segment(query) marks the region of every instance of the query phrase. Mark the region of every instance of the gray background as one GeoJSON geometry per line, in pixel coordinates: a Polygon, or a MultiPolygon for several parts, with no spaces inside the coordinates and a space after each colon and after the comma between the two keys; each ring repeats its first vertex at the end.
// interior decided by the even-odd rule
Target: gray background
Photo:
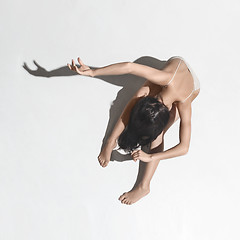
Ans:
{"type": "MultiPolygon", "coordinates": [[[[221,1],[160,0],[138,1],[117,0],[90,1],[64,0],[23,1],[1,1],[0,6],[1,61],[0,80],[0,238],[5,240],[76,239],[92,240],[152,239],[173,240],[239,239],[239,202],[240,198],[239,185],[239,116],[238,112],[239,94],[239,9],[239,0],[221,1]],[[118,198],[122,193],[131,189],[135,181],[139,164],[132,161],[112,162],[105,168],[101,168],[97,160],[109,118],[109,109],[123,86],[110,83],[112,78],[106,79],[83,77],[67,71],[66,64],[80,56],[85,63],[93,67],[99,67],[122,61],[135,61],[144,57],[149,57],[163,61],[174,55],[183,56],[191,65],[201,82],[201,91],[198,97],[193,103],[191,145],[187,155],[161,161],[151,183],[151,193],[132,206],[119,203],[118,198]],[[39,66],[34,65],[33,59],[39,66]]],[[[166,135],[166,149],[178,143],[178,121],[166,135]]]]}

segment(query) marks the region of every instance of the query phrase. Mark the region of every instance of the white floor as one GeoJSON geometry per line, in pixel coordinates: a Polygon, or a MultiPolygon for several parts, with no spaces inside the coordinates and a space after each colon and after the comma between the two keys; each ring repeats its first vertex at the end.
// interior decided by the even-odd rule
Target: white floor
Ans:
{"type": "MultiPolygon", "coordinates": [[[[239,77],[239,1],[192,1],[188,0],[154,1],[119,1],[79,1],[75,0],[67,1],[37,1],[24,0],[0,2],[1,34],[0,101],[0,239],[9,240],[68,239],[100,240],[141,239],[162,240],[209,240],[239,239],[240,192],[239,187],[239,124],[240,118],[238,110],[240,82],[239,77]],[[94,78],[72,75],[65,65],[80,56],[87,65],[98,67],[124,61],[136,61],[165,60],[174,55],[183,56],[191,65],[201,82],[201,92],[193,104],[191,147],[187,155],[180,157],[161,161],[152,181],[150,194],[135,204],[130,206],[121,204],[117,198],[124,192],[130,190],[135,181],[139,164],[132,161],[119,162],[113,160],[106,169],[99,166],[97,159],[108,122],[111,104],[116,99],[119,110],[138,84],[143,80],[131,77],[94,78]]],[[[176,123],[166,137],[166,149],[178,144],[178,123],[176,123]]],[[[118,113],[116,109],[112,113],[112,121],[118,113]]]]}

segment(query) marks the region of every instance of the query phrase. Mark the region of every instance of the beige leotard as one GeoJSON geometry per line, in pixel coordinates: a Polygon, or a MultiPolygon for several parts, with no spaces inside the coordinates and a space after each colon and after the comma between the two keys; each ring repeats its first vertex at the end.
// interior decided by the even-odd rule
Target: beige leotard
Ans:
{"type": "Polygon", "coordinates": [[[168,83],[167,85],[169,85],[173,80],[175,76],[182,61],[185,63],[189,70],[193,78],[194,83],[194,87],[191,93],[182,101],[179,101],[183,103],[184,102],[193,94],[193,92],[199,89],[200,89],[200,84],[199,80],[189,64],[185,61],[185,59],[179,56],[173,56],[175,57],[171,57],[168,61],[175,58],[181,59],[180,60],[176,69],[176,70],[171,79],[168,83]]]}

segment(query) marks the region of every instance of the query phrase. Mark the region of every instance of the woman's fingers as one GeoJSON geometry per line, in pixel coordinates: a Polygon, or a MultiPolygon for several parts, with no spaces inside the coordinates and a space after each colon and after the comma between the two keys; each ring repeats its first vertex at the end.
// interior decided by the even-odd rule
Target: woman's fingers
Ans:
{"type": "Polygon", "coordinates": [[[78,61],[80,65],[80,69],[83,71],[90,70],[90,67],[84,64],[80,58],[81,57],[78,57],[78,61]]]}
{"type": "Polygon", "coordinates": [[[70,68],[68,69],[75,71],[74,62],[72,59],[72,64],[71,66],[68,62],[67,66],[70,68]]]}
{"type": "Polygon", "coordinates": [[[78,57],[78,61],[81,66],[84,65],[84,64],[80,58],[81,57],[78,57]]]}
{"type": "Polygon", "coordinates": [[[132,154],[131,154],[134,161],[137,161],[139,157],[139,150],[137,151],[133,151],[132,154]]]}
{"type": "Polygon", "coordinates": [[[133,158],[136,157],[137,153],[136,152],[132,152],[132,154],[131,154],[133,158]]]}
{"type": "Polygon", "coordinates": [[[90,70],[90,68],[88,66],[84,65],[84,64],[80,58],[81,57],[78,57],[78,61],[80,65],[80,68],[77,67],[73,59],[72,60],[72,66],[71,64],[67,64],[67,65],[69,68],[69,69],[74,71],[80,74],[81,75],[82,75],[84,71],[90,70]]]}
{"type": "Polygon", "coordinates": [[[131,155],[132,155],[138,152],[139,151],[136,150],[132,151],[131,155]]]}
{"type": "Polygon", "coordinates": [[[139,154],[135,153],[131,156],[134,158],[138,157],[138,155],[139,154]]]}
{"type": "Polygon", "coordinates": [[[135,156],[139,156],[139,150],[135,151],[137,150],[133,151],[131,155],[135,156]]]}
{"type": "Polygon", "coordinates": [[[73,59],[72,60],[72,66],[75,66],[75,63],[73,59]]]}
{"type": "Polygon", "coordinates": [[[74,71],[75,71],[80,74],[81,73],[77,66],[75,64],[74,60],[72,58],[72,63],[73,67],[72,67],[74,71]]]}

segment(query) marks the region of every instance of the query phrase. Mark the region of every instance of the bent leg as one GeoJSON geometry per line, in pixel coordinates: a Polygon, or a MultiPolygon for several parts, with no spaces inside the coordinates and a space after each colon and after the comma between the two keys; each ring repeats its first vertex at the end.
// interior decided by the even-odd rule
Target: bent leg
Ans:
{"type": "MultiPolygon", "coordinates": [[[[139,161],[139,169],[137,178],[135,183],[132,189],[128,192],[121,195],[119,199],[121,202],[127,204],[131,204],[137,201],[144,196],[150,192],[150,182],[155,172],[160,161],[161,160],[156,160],[158,161],[146,162],[139,161]]],[[[163,151],[164,147],[164,135],[167,131],[172,125],[172,124],[178,120],[179,116],[178,110],[177,109],[175,104],[170,112],[170,118],[168,123],[163,132],[152,142],[149,153],[155,153],[163,151]]]]}
{"type": "MultiPolygon", "coordinates": [[[[139,161],[139,169],[138,176],[136,182],[134,186],[141,184],[145,186],[146,187],[150,187],[150,182],[157,167],[160,161],[161,160],[156,160],[158,161],[149,162],[145,162],[139,161]]],[[[164,136],[167,131],[179,118],[179,114],[177,109],[175,105],[172,108],[171,112],[170,110],[170,118],[168,123],[163,132],[152,142],[149,153],[153,153],[162,152],[164,149],[164,136]]]]}
{"type": "MultiPolygon", "coordinates": [[[[159,162],[160,161],[148,162],[139,161],[139,169],[137,179],[133,187],[133,188],[140,184],[147,188],[151,187],[150,186],[150,181],[156,169],[159,162]]],[[[151,146],[148,153],[155,153],[163,151],[164,147],[164,137],[163,139],[164,134],[162,132],[154,141],[151,145],[151,146]]]]}

